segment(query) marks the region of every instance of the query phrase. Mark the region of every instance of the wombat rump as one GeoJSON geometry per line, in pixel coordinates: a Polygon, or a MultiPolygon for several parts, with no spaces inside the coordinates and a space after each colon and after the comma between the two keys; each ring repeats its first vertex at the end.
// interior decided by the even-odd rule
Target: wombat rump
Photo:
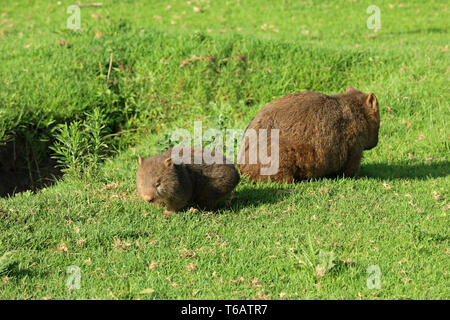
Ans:
{"type": "Polygon", "coordinates": [[[350,177],[356,176],[359,171],[363,150],[368,150],[377,146],[380,121],[378,102],[374,93],[366,94],[348,86],[346,92],[335,95],[328,95],[316,92],[306,91],[288,95],[266,105],[255,117],[247,127],[241,147],[239,158],[239,167],[241,174],[248,176],[251,180],[270,180],[280,182],[288,182],[343,174],[350,177]],[[268,134],[273,129],[278,129],[279,141],[278,155],[269,153],[274,150],[271,145],[271,138],[267,139],[267,152],[271,157],[271,161],[278,160],[278,169],[276,173],[267,175],[260,170],[271,165],[260,161],[258,143],[250,143],[247,134],[251,129],[259,136],[262,129],[267,129],[268,134]],[[255,163],[249,163],[249,157],[258,153],[255,163]]]}
{"type": "Polygon", "coordinates": [[[172,158],[172,148],[162,154],[145,159],[139,156],[139,165],[137,173],[137,187],[139,195],[146,201],[159,206],[166,206],[165,215],[170,214],[188,205],[196,205],[203,208],[215,208],[220,200],[230,194],[239,182],[240,177],[234,165],[229,163],[224,156],[213,151],[208,151],[214,159],[222,159],[216,163],[208,164],[201,156],[199,161],[194,161],[194,151],[202,153],[202,149],[192,148],[182,148],[175,153],[177,159],[172,158]],[[178,163],[178,156],[182,157],[184,151],[190,152],[190,156],[183,158],[188,160],[183,163],[178,163]],[[180,154],[177,152],[181,150],[180,154]]]}

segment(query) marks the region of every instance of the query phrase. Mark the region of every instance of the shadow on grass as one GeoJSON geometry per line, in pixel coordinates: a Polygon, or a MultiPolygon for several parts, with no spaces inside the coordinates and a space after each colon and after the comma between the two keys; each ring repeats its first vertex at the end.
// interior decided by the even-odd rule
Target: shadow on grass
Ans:
{"type": "Polygon", "coordinates": [[[265,204],[273,204],[278,203],[284,200],[290,196],[290,194],[286,187],[267,185],[262,185],[256,186],[246,186],[239,190],[240,191],[235,191],[235,197],[232,201],[232,205],[231,205],[234,210],[239,210],[245,208],[249,206],[257,206],[265,204]]]}
{"type": "Polygon", "coordinates": [[[335,262],[335,266],[328,273],[332,276],[338,276],[350,271],[350,270],[354,270],[358,273],[362,273],[366,271],[364,267],[361,265],[355,262],[346,262],[342,260],[338,260],[336,261],[335,262]]]}
{"type": "MultiPolygon", "coordinates": [[[[393,164],[383,163],[372,163],[366,164],[361,167],[359,178],[364,178],[384,180],[395,180],[399,179],[412,180],[423,180],[449,176],[450,174],[450,161],[440,161],[436,162],[416,164],[406,162],[393,164]]],[[[279,186],[262,183],[259,186],[253,185],[246,186],[239,190],[234,192],[235,196],[231,204],[232,210],[239,210],[251,206],[259,206],[265,204],[273,204],[281,202],[290,196],[289,188],[284,186],[279,186]]],[[[305,180],[299,180],[293,185],[307,181],[305,180]]],[[[327,178],[336,178],[343,177],[335,175],[327,178]]]]}
{"type": "Polygon", "coordinates": [[[11,278],[16,280],[17,282],[24,278],[43,278],[47,276],[47,273],[42,273],[37,271],[31,270],[21,267],[19,262],[15,261],[8,266],[7,271],[2,275],[5,275],[11,278]]]}
{"type": "Polygon", "coordinates": [[[421,230],[416,230],[415,227],[413,231],[413,235],[416,241],[421,242],[428,241],[439,242],[443,242],[447,243],[450,239],[450,236],[441,234],[434,232],[425,231],[421,230]]]}
{"type": "Polygon", "coordinates": [[[434,178],[445,177],[450,175],[450,161],[442,161],[426,164],[398,163],[395,164],[379,163],[366,164],[362,166],[359,176],[360,177],[374,178],[386,180],[404,179],[423,180],[434,178]]]}
{"type": "Polygon", "coordinates": [[[391,32],[388,34],[398,34],[396,35],[403,34],[411,34],[430,33],[448,33],[448,30],[444,28],[426,28],[422,29],[418,29],[405,31],[395,32],[391,32]]]}

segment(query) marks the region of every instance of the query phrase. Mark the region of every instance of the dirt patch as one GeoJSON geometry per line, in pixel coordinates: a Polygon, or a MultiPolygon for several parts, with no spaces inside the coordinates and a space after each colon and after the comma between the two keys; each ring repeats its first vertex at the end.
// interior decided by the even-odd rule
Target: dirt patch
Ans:
{"type": "Polygon", "coordinates": [[[48,147],[49,143],[42,143],[40,146],[27,144],[24,138],[18,137],[4,144],[0,145],[0,197],[4,197],[28,190],[35,191],[39,189],[52,184],[56,182],[62,175],[61,171],[56,166],[56,161],[50,157],[50,151],[48,147]]]}

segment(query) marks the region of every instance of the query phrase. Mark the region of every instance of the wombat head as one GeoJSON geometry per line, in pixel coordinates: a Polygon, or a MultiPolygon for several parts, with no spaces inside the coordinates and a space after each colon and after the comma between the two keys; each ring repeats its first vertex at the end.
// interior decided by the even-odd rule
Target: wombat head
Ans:
{"type": "Polygon", "coordinates": [[[146,201],[158,205],[164,205],[166,200],[176,193],[179,186],[179,182],[175,166],[171,158],[160,155],[144,159],[139,155],[138,159],[139,165],[137,173],[137,187],[139,195],[146,201]]]}
{"type": "Polygon", "coordinates": [[[366,129],[362,133],[362,145],[365,150],[368,150],[373,148],[377,145],[378,141],[378,135],[380,124],[380,120],[379,107],[377,98],[374,93],[366,94],[353,88],[348,86],[345,94],[351,96],[353,101],[356,101],[357,107],[359,107],[366,121],[366,129]]]}

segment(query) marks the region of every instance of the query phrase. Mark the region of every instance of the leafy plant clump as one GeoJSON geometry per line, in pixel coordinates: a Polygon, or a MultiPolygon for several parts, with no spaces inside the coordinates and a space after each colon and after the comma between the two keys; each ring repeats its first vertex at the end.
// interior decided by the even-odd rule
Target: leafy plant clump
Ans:
{"type": "Polygon", "coordinates": [[[317,278],[320,278],[326,275],[335,265],[336,258],[335,253],[331,251],[327,251],[320,249],[315,249],[308,234],[308,247],[301,247],[301,253],[297,256],[295,256],[299,264],[304,267],[310,270],[314,273],[317,278]]]}
{"type": "Polygon", "coordinates": [[[81,172],[88,168],[94,168],[106,158],[109,151],[109,146],[106,142],[107,138],[106,132],[105,117],[103,113],[98,109],[94,109],[92,113],[86,115],[86,120],[82,121],[75,121],[70,124],[66,123],[59,125],[55,136],[56,140],[55,145],[50,147],[55,153],[53,157],[57,160],[60,166],[66,170],[72,170],[81,172]]]}
{"type": "Polygon", "coordinates": [[[7,273],[9,267],[15,262],[14,253],[13,251],[7,251],[1,256],[0,257],[0,275],[7,273]]]}

